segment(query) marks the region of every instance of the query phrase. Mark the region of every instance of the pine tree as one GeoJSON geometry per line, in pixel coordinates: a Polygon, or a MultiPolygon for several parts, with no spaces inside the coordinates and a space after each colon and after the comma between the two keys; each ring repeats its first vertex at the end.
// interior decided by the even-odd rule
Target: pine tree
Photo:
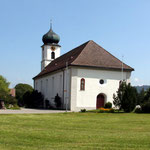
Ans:
{"type": "Polygon", "coordinates": [[[129,112],[133,111],[134,107],[135,108],[137,100],[137,90],[129,84],[126,84],[126,82],[122,82],[119,87],[118,92],[117,90],[117,95],[114,94],[113,97],[114,100],[113,103],[118,109],[119,107],[119,110],[123,109],[125,112],[129,112]]]}
{"type": "Polygon", "coordinates": [[[146,93],[144,98],[144,102],[148,101],[149,98],[150,100],[150,88],[146,90],[146,93]]]}
{"type": "Polygon", "coordinates": [[[137,105],[142,105],[140,104],[144,103],[145,100],[144,99],[146,95],[146,93],[144,89],[144,88],[139,92],[141,93],[138,93],[137,101],[137,105]]]}

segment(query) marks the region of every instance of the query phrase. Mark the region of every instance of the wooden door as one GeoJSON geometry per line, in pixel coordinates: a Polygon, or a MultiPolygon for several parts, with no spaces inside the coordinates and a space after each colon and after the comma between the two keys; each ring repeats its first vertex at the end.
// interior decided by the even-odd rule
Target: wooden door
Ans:
{"type": "Polygon", "coordinates": [[[101,94],[100,93],[97,97],[97,102],[96,107],[97,109],[103,107],[104,107],[104,96],[101,94]]]}

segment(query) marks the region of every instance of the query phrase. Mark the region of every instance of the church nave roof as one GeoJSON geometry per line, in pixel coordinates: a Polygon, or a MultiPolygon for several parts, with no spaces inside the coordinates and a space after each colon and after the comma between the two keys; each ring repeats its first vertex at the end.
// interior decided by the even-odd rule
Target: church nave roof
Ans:
{"type": "MultiPolygon", "coordinates": [[[[55,71],[62,69],[66,67],[66,62],[68,62],[68,66],[90,67],[102,69],[109,70],[120,70],[121,72],[122,66],[122,62],[118,59],[103,48],[94,42],[94,41],[91,40],[77,47],[61,56],[54,60],[43,69],[38,75],[34,77],[34,79],[55,71]]],[[[123,67],[124,71],[133,71],[134,69],[127,65],[123,63],[123,67]]]]}

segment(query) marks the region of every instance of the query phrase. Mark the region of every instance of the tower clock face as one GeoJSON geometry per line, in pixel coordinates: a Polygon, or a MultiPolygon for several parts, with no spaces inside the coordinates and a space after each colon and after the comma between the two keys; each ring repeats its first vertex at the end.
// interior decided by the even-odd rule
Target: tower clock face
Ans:
{"type": "Polygon", "coordinates": [[[52,51],[55,51],[56,48],[53,46],[51,48],[52,51]]]}

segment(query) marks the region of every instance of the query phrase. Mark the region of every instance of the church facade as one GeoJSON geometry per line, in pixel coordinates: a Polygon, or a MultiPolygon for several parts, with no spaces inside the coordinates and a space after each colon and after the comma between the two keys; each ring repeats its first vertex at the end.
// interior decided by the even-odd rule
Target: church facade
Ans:
{"type": "Polygon", "coordinates": [[[51,106],[55,107],[55,103],[54,100],[56,95],[59,95],[61,102],[61,108],[73,111],[78,111],[82,109],[86,109],[88,110],[92,109],[96,109],[104,106],[107,101],[113,103],[113,94],[118,90],[119,86],[121,80],[125,80],[129,84],[131,73],[134,69],[127,65],[123,63],[103,48],[93,41],[91,40],[77,47],[72,50],[61,56],[60,57],[60,52],[61,46],[58,44],[60,39],[58,35],[52,31],[52,27],[43,37],[42,56],[41,67],[41,71],[38,75],[34,77],[34,89],[37,90],[43,94],[45,100],[48,100],[51,106]]]}

